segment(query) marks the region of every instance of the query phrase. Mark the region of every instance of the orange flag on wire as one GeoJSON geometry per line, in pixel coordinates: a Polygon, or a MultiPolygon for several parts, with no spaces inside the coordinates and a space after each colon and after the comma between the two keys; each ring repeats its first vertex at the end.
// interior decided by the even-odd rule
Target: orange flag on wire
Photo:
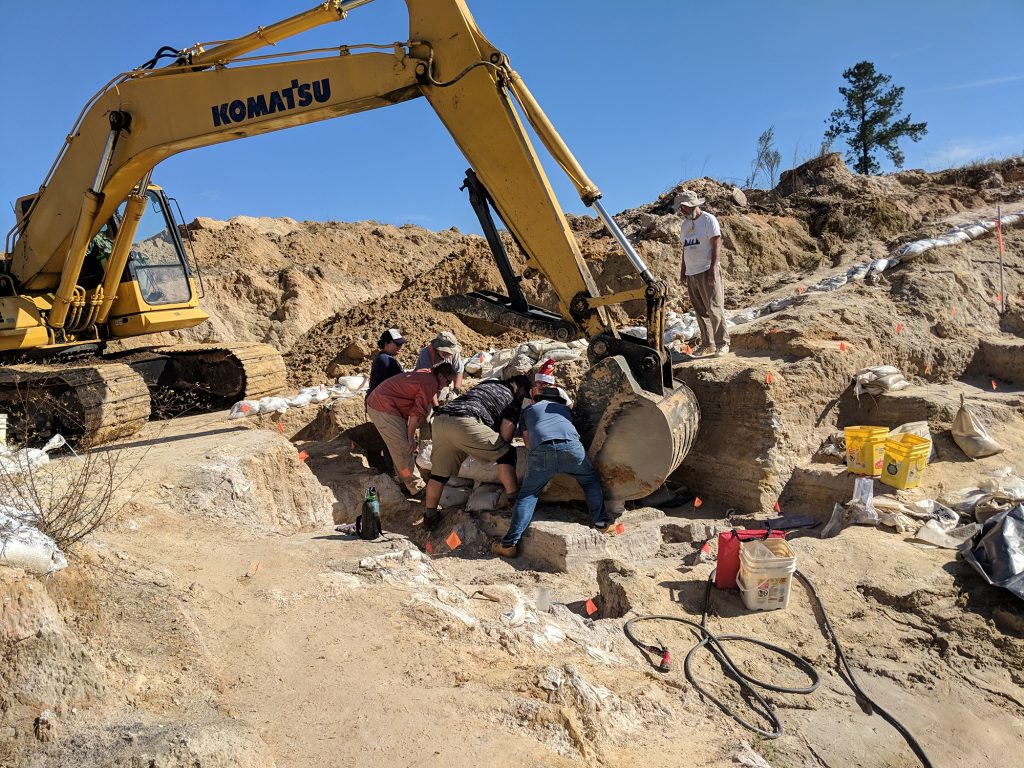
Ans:
{"type": "Polygon", "coordinates": [[[999,251],[1000,253],[1005,254],[1005,250],[1002,236],[1001,231],[1001,225],[1000,220],[998,217],[996,220],[996,228],[999,251]]]}
{"type": "Polygon", "coordinates": [[[449,548],[453,550],[460,546],[462,542],[457,533],[453,530],[450,534],[446,539],[446,543],[449,548]]]}
{"type": "Polygon", "coordinates": [[[585,605],[585,609],[588,616],[592,615],[598,611],[597,607],[593,599],[588,599],[585,605]]]}

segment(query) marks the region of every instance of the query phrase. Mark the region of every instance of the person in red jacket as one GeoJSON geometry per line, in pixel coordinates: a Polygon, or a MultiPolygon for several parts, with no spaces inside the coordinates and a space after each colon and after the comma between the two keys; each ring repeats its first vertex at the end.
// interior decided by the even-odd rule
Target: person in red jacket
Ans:
{"type": "Polygon", "coordinates": [[[448,385],[456,377],[451,363],[443,362],[426,371],[418,371],[398,374],[385,380],[376,387],[367,399],[368,415],[380,433],[388,449],[401,480],[411,495],[415,496],[422,493],[425,485],[414,459],[417,447],[416,432],[430,410],[435,396],[440,389],[448,385]]]}

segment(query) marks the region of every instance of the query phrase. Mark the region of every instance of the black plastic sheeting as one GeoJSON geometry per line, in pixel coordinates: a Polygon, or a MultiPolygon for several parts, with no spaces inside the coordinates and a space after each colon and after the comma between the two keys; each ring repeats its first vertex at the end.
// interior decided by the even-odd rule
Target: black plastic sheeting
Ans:
{"type": "Polygon", "coordinates": [[[1020,599],[1024,600],[1024,503],[995,515],[984,522],[981,532],[960,548],[960,554],[989,584],[1007,589],[1020,599]]]}

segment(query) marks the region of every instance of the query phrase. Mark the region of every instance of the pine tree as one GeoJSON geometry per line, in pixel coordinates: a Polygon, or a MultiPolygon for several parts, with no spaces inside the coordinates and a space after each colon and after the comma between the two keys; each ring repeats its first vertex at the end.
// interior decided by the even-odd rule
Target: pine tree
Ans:
{"type": "Polygon", "coordinates": [[[859,174],[871,174],[880,172],[881,168],[875,157],[876,150],[883,150],[897,168],[902,168],[905,157],[897,143],[900,138],[907,137],[917,143],[927,132],[927,123],[912,123],[910,115],[898,117],[902,110],[904,87],[887,87],[892,77],[876,72],[873,62],[862,61],[844,72],[843,77],[850,86],[838,88],[845,101],[845,107],[832,111],[825,137],[827,142],[845,136],[849,150],[846,159],[859,174]]]}

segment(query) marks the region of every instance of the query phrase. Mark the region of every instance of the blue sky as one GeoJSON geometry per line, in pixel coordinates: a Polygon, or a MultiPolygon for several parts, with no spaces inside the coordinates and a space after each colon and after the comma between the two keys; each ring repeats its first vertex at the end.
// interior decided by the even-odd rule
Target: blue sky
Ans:
{"type": "MultiPolygon", "coordinates": [[[[682,179],[705,175],[739,183],[748,173],[758,134],[773,124],[784,169],[817,153],[829,112],[840,104],[841,71],[866,58],[906,89],[904,108],[930,128],[921,143],[904,142],[906,167],[933,170],[987,157],[1024,154],[1024,62],[1019,35],[1024,27],[1024,0],[864,0],[841,2],[830,0],[723,0],[705,4],[648,0],[467,0],[483,32],[507,54],[615,212],[647,202],[682,179]]],[[[179,199],[186,217],[281,216],[314,220],[375,220],[476,231],[475,219],[459,187],[466,164],[424,99],[394,107],[180,154],[159,165],[153,177],[179,199]]],[[[9,203],[38,186],[84,102],[111,77],[150,58],[158,48],[238,36],[313,6],[316,0],[177,0],[159,3],[53,0],[47,3],[4,2],[0,49],[6,107],[0,129],[3,163],[0,185],[6,230],[14,222],[9,203]]],[[[281,46],[292,50],[361,42],[390,42],[407,38],[406,9],[402,0],[375,0],[343,21],[302,35],[281,46]]],[[[586,211],[553,163],[547,166],[564,210],[586,211]]]]}

